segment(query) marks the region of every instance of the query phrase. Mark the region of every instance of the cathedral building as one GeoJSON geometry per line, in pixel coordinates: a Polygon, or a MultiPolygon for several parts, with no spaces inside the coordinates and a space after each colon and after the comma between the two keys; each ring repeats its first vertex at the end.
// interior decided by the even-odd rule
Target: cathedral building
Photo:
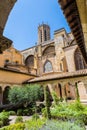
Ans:
{"type": "Polygon", "coordinates": [[[26,49],[20,52],[23,56],[23,61],[26,66],[27,66],[29,74],[30,73],[31,73],[35,74],[39,76],[46,75],[50,73],[56,74],[54,73],[71,72],[77,70],[84,69],[86,66],[86,64],[82,55],[79,48],[78,47],[74,38],[72,34],[73,33],[67,33],[65,29],[63,28],[62,28],[58,30],[54,31],[54,39],[51,39],[50,36],[50,29],[49,25],[44,24],[40,24],[38,28],[38,40],[37,45],[30,48],[26,49]]]}
{"type": "MultiPolygon", "coordinates": [[[[64,90],[60,83],[56,85],[54,84],[56,83],[54,79],[55,76],[60,78],[61,76],[66,77],[67,73],[73,74],[73,72],[75,72],[78,70],[82,70],[86,68],[86,64],[81,52],[72,34],[73,33],[67,33],[65,29],[64,28],[54,31],[54,37],[55,38],[51,39],[50,34],[50,29],[49,25],[45,24],[42,24],[38,26],[38,38],[37,45],[34,46],[26,49],[22,51],[19,51],[12,46],[3,52],[3,54],[0,54],[0,100],[0,104],[3,103],[7,103],[7,94],[10,88],[15,85],[20,85],[24,83],[32,83],[32,81],[37,84],[37,80],[40,84],[41,79],[39,78],[42,78],[42,81],[47,80],[47,84],[49,84],[49,81],[53,81],[51,85],[49,87],[50,91],[52,91],[52,87],[56,92],[59,97],[65,97],[66,94],[68,100],[69,99],[75,99],[76,95],[75,94],[75,85],[71,85],[68,81],[64,90]]],[[[86,98],[87,100],[87,96],[85,96],[86,98]]],[[[84,91],[85,93],[85,88],[84,91]]]]}

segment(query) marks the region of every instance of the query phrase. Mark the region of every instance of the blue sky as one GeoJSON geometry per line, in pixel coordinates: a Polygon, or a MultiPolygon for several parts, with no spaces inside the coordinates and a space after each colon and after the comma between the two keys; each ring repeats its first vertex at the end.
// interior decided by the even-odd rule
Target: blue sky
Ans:
{"type": "Polygon", "coordinates": [[[65,28],[67,32],[70,32],[70,30],[67,23],[65,18],[60,7],[60,6],[57,1],[59,0],[56,0],[23,0],[17,0],[17,1],[9,16],[9,18],[6,24],[4,32],[4,36],[5,36],[12,40],[13,42],[14,47],[19,50],[22,50],[31,47],[36,43],[38,38],[37,31],[38,25],[42,23],[42,22],[46,23],[50,26],[51,30],[51,36],[52,40],[53,38],[54,31],[63,27],[65,28]]]}

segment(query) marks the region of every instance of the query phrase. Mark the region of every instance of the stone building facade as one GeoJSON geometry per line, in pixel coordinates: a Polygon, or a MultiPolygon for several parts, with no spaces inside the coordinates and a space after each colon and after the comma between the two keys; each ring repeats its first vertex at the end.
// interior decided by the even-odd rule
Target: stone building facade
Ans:
{"type": "Polygon", "coordinates": [[[48,86],[50,91],[50,92],[54,91],[56,92],[58,97],[62,98],[66,98],[69,100],[75,100],[76,98],[76,85],[78,85],[79,92],[80,96],[80,100],[85,103],[86,100],[87,102],[87,92],[86,94],[87,89],[87,85],[83,79],[79,76],[79,72],[81,76],[82,72],[84,72],[84,69],[86,69],[86,63],[78,46],[72,34],[73,33],[67,33],[65,29],[63,28],[55,31],[54,34],[54,39],[50,39],[50,28],[48,25],[44,24],[43,24],[38,27],[38,40],[37,45],[27,49],[26,49],[20,52],[23,56],[23,61],[25,65],[26,66],[27,66],[29,74],[30,73],[35,74],[40,77],[30,80],[29,80],[25,83],[37,83],[44,87],[44,86],[48,86]],[[84,92],[81,91],[80,87],[83,88],[84,92]],[[74,73],[76,76],[76,72],[77,74],[76,78],[74,78],[74,73]],[[68,76],[69,74],[70,76],[69,78],[68,76]],[[54,78],[55,76],[56,78],[56,79],[54,78]],[[73,76],[73,80],[72,78],[73,76]]]}
{"type": "MultiPolygon", "coordinates": [[[[72,34],[73,33],[67,33],[65,29],[63,28],[55,31],[54,34],[54,39],[51,39],[50,36],[50,28],[48,25],[44,24],[43,24],[38,27],[38,38],[37,45],[27,49],[20,51],[17,50],[12,46],[8,49],[3,52],[3,54],[0,54],[0,76],[1,74],[0,83],[0,103],[7,103],[6,96],[5,96],[9,89],[11,87],[15,85],[20,85],[23,83],[32,83],[32,80],[33,78],[36,84],[38,78],[39,82],[41,82],[40,76],[44,82],[44,78],[46,78],[48,80],[45,85],[47,84],[49,87],[50,91],[55,90],[58,96],[61,97],[65,97],[65,88],[66,90],[66,94],[68,99],[75,99],[75,84],[72,84],[68,82],[66,84],[64,78],[62,82],[64,81],[65,87],[62,87],[62,85],[60,82],[56,84],[55,80],[52,79],[53,76],[54,78],[57,74],[58,75],[61,77],[61,75],[65,75],[65,74],[74,72],[77,70],[82,70],[86,68],[86,64],[84,59],[79,48],[76,43],[72,34]],[[51,77],[52,84],[50,84],[50,75],[51,77]]],[[[42,87],[44,83],[40,83],[41,85],[42,87]]]]}
{"type": "Polygon", "coordinates": [[[21,53],[23,56],[24,63],[28,68],[29,73],[33,73],[40,76],[43,75],[45,75],[49,73],[55,73],[70,72],[78,70],[83,69],[86,67],[86,64],[82,55],[79,48],[78,47],[74,38],[72,34],[73,33],[67,33],[65,29],[63,28],[54,32],[54,39],[50,39],[50,27],[48,25],[44,24],[43,24],[38,27],[38,41],[37,45],[30,48],[26,49],[22,51],[21,52],[21,53]]]}

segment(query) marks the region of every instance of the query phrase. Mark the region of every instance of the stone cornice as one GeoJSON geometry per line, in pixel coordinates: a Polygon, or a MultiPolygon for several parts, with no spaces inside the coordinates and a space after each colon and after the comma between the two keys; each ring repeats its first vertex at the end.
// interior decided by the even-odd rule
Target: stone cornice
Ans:
{"type": "Polygon", "coordinates": [[[9,39],[1,35],[0,36],[0,53],[1,53],[7,49],[12,45],[12,41],[9,39]]]}

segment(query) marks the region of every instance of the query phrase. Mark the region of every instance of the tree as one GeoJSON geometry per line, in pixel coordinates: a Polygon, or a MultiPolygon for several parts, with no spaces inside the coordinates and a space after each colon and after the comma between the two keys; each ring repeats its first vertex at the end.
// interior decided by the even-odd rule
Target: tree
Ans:
{"type": "Polygon", "coordinates": [[[44,86],[44,91],[45,103],[46,111],[47,115],[47,119],[51,119],[51,115],[50,108],[51,105],[49,97],[50,97],[50,94],[48,86],[46,86],[45,88],[44,86]]]}
{"type": "Polygon", "coordinates": [[[40,85],[34,84],[36,85],[30,85],[18,86],[14,86],[14,87],[10,89],[8,96],[8,98],[10,102],[10,103],[14,103],[15,104],[19,102],[20,103],[27,103],[25,104],[30,103],[36,103],[37,100],[40,100],[41,96],[43,96],[44,93],[42,87],[41,89],[40,85]]]}

